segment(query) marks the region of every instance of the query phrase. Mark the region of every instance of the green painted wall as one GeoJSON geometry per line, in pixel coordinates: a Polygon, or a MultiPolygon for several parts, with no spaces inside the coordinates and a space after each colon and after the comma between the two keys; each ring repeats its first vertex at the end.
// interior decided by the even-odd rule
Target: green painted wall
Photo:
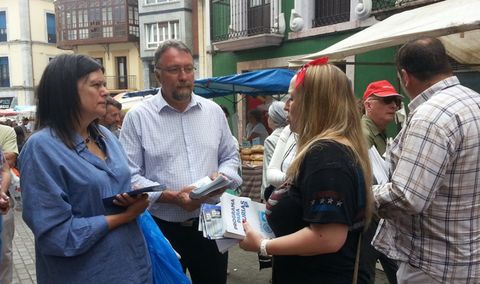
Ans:
{"type": "MultiPolygon", "coordinates": [[[[342,34],[332,35],[326,36],[321,39],[307,39],[299,41],[286,41],[277,47],[272,47],[260,48],[252,50],[233,52],[218,52],[213,56],[212,67],[213,76],[219,76],[235,74],[237,73],[236,67],[238,62],[251,61],[261,59],[269,59],[273,58],[312,53],[325,48],[351,35],[351,33],[344,33],[342,34]]],[[[226,106],[232,115],[237,106],[233,95],[221,98],[215,98],[214,101],[221,105],[226,106]]],[[[235,123],[232,116],[229,120],[232,132],[235,134],[236,130],[235,123]]],[[[287,66],[289,62],[285,62],[285,66],[287,66]]]]}
{"type": "MultiPolygon", "coordinates": [[[[213,60],[213,72],[214,76],[228,75],[236,73],[236,64],[240,62],[289,56],[312,53],[325,48],[353,34],[353,32],[338,34],[293,41],[286,41],[278,47],[259,48],[259,49],[235,52],[219,52],[214,55],[213,60]]],[[[355,59],[355,68],[354,89],[357,97],[361,98],[366,87],[371,82],[381,80],[388,80],[401,93],[400,84],[396,74],[396,69],[394,64],[395,56],[398,47],[393,47],[357,55],[355,59]]],[[[217,103],[227,106],[232,113],[236,107],[233,96],[215,99],[217,103]]],[[[394,137],[398,132],[398,126],[392,123],[387,128],[387,136],[394,137]]],[[[405,104],[408,104],[408,98],[405,98],[405,104]]],[[[234,123],[230,121],[232,127],[234,123]]]]}
{"type": "Polygon", "coordinates": [[[218,104],[224,106],[228,109],[229,113],[228,122],[233,135],[236,136],[237,129],[238,128],[234,126],[236,125],[235,119],[236,105],[235,98],[234,94],[229,96],[222,97],[216,98],[214,98],[214,101],[218,104]]]}
{"type": "MultiPolygon", "coordinates": [[[[234,53],[219,53],[213,56],[213,70],[217,70],[213,72],[213,76],[218,76],[236,74],[236,64],[237,60],[234,53]]],[[[236,102],[235,95],[230,95],[224,97],[214,98],[215,102],[228,108],[230,115],[228,121],[233,135],[236,136],[237,128],[235,127],[235,123],[233,117],[236,111],[236,102]]]]}
{"type": "MultiPolygon", "coordinates": [[[[213,75],[216,76],[227,75],[236,73],[236,66],[237,62],[241,62],[262,59],[269,59],[281,57],[306,54],[315,52],[328,47],[337,42],[353,34],[355,32],[349,32],[347,33],[342,33],[327,35],[320,38],[308,38],[300,40],[289,40],[285,41],[279,46],[268,47],[234,52],[217,52],[213,57],[213,75]]],[[[289,62],[285,62],[285,66],[287,66],[289,62]]]]}
{"type": "MultiPolygon", "coordinates": [[[[285,16],[286,29],[284,42],[279,46],[273,46],[262,48],[232,52],[217,52],[213,55],[212,66],[212,70],[213,76],[218,76],[235,74],[237,63],[262,59],[271,59],[313,53],[328,47],[345,38],[359,31],[360,29],[353,30],[332,34],[292,40],[287,40],[288,32],[290,32],[289,25],[291,11],[294,7],[294,1],[288,0],[281,0],[282,10],[285,16]]],[[[394,59],[396,51],[398,47],[394,47],[381,50],[370,52],[356,56],[355,73],[355,92],[357,97],[361,98],[366,87],[370,82],[384,79],[390,81],[400,92],[400,85],[396,75],[396,70],[394,64],[394,59]]],[[[214,99],[216,102],[227,107],[233,115],[236,104],[234,96],[226,96],[228,97],[214,99]]],[[[223,18],[228,11],[222,8],[218,8],[215,12],[212,19],[218,19],[223,18]]],[[[387,128],[388,136],[394,136],[397,132],[397,127],[393,124],[387,128]]],[[[211,32],[214,34],[224,33],[226,28],[223,26],[216,30],[211,32]]],[[[231,117],[229,121],[232,127],[235,123],[231,117]]],[[[223,0],[228,4],[229,0],[223,0]]],[[[289,63],[285,62],[285,67],[289,63]]]]}
{"type": "Polygon", "coordinates": [[[282,0],[281,3],[282,10],[285,16],[286,29],[286,33],[290,32],[291,31],[289,27],[291,11],[294,7],[294,1],[288,0],[282,0]]]}
{"type": "Polygon", "coordinates": [[[356,65],[355,66],[355,92],[357,97],[361,98],[367,86],[370,82],[381,80],[388,80],[399,92],[400,86],[396,73],[396,68],[394,63],[394,59],[397,48],[388,48],[357,55],[355,58],[356,65]],[[367,64],[361,64],[363,63],[369,63],[367,64]]]}
{"type": "Polygon", "coordinates": [[[215,25],[212,25],[211,35],[212,39],[218,39],[225,40],[229,38],[225,36],[228,34],[228,28],[230,24],[230,0],[225,0],[223,1],[217,1],[217,5],[212,5],[211,8],[212,21],[216,23],[215,25]]]}

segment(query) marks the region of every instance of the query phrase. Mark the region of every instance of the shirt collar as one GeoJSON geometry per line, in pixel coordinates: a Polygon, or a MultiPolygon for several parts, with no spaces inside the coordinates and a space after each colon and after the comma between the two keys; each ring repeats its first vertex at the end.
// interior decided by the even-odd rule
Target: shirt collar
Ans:
{"type": "Polygon", "coordinates": [[[381,132],[373,121],[372,119],[365,115],[363,115],[362,118],[365,122],[365,124],[374,135],[377,136],[380,134],[383,134],[383,132],[381,132]]]}
{"type": "Polygon", "coordinates": [[[106,156],[106,160],[102,160],[96,156],[92,153],[88,151],[87,145],[79,133],[74,133],[73,138],[75,149],[78,155],[85,160],[94,166],[106,172],[113,177],[113,174],[107,163],[109,153],[107,152],[109,151],[106,146],[106,137],[100,130],[97,126],[92,126],[97,133],[97,137],[92,139],[95,139],[97,144],[104,152],[106,156]]]}
{"type": "MultiPolygon", "coordinates": [[[[83,138],[79,133],[75,132],[73,136],[73,142],[77,153],[80,153],[87,149],[87,146],[83,138]]],[[[106,138],[104,134],[100,131],[98,127],[94,125],[90,126],[93,127],[98,136],[95,138],[94,138],[98,143],[100,140],[104,140],[106,138]]]]}
{"type": "Polygon", "coordinates": [[[430,99],[434,95],[442,90],[452,86],[460,84],[459,79],[455,76],[451,76],[447,78],[436,83],[421,93],[410,102],[408,106],[410,111],[413,111],[419,106],[430,99]]]}
{"type": "MultiPolygon", "coordinates": [[[[176,109],[169,105],[167,101],[164,98],[161,93],[161,88],[159,88],[159,90],[155,97],[154,102],[158,109],[157,108],[158,113],[167,108],[173,111],[178,112],[176,109]]],[[[186,112],[191,109],[191,108],[196,107],[202,108],[202,104],[194,93],[192,93],[191,100],[184,112],[186,112]]]]}

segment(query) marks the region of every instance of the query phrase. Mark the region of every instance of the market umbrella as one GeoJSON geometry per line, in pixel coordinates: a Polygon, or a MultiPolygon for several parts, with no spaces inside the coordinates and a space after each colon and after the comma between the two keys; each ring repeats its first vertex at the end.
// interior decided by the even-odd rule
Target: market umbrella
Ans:
{"type": "Polygon", "coordinates": [[[408,41],[422,36],[438,37],[446,47],[448,55],[463,64],[480,64],[480,1],[464,0],[443,1],[395,14],[329,47],[317,52],[289,62],[290,67],[300,66],[313,59],[326,56],[333,60],[338,60],[349,56],[389,47],[403,44],[408,41]]]}
{"type": "Polygon", "coordinates": [[[248,95],[265,95],[284,94],[288,93],[289,83],[295,72],[287,69],[265,69],[263,70],[252,71],[244,73],[232,75],[195,80],[194,93],[203,97],[210,98],[224,96],[238,93],[248,95]]]}
{"type": "Polygon", "coordinates": [[[0,109],[0,116],[14,116],[18,115],[18,112],[17,112],[12,109],[0,109]]]}

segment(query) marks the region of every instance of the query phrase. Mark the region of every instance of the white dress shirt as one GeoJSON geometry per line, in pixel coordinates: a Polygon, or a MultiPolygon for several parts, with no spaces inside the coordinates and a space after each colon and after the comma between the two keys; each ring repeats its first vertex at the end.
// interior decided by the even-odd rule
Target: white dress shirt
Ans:
{"type": "MultiPolygon", "coordinates": [[[[242,182],[241,177],[237,174],[240,165],[235,143],[222,110],[219,105],[207,99],[194,95],[185,111],[179,112],[168,104],[162,96],[160,89],[158,94],[128,112],[123,123],[120,140],[127,154],[132,175],[132,184],[143,187],[157,183],[166,185],[169,190],[178,191],[202,178],[216,172],[222,173],[233,181],[232,188],[237,188],[242,182]]],[[[148,208],[153,215],[168,222],[182,222],[199,216],[198,210],[187,212],[177,205],[155,202],[148,208]]]]}

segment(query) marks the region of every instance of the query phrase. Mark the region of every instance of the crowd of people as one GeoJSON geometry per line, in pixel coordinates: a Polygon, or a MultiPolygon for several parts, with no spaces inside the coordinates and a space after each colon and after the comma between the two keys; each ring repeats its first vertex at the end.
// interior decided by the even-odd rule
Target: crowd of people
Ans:
{"type": "MultiPolygon", "coordinates": [[[[404,96],[386,80],[371,82],[363,93],[361,114],[351,82],[343,71],[323,57],[305,64],[292,79],[286,100],[272,102],[267,111],[269,133],[262,123],[262,113],[257,110],[249,112],[246,139],[265,144],[261,195],[266,205],[266,218],[276,237],[266,240],[246,222],[242,223],[247,236],[239,243],[241,248],[272,259],[272,283],[375,283],[375,264],[380,261],[390,283],[480,283],[480,190],[478,180],[480,165],[480,94],[461,85],[453,73],[443,44],[437,38],[419,38],[406,43],[397,51],[396,66],[404,96]],[[402,105],[406,96],[410,98],[409,114],[404,125],[391,144],[387,142],[386,128],[402,105]],[[378,183],[370,163],[369,149],[374,149],[385,158],[389,168],[389,182],[378,183]]],[[[13,198],[11,169],[19,169],[24,220],[35,236],[37,283],[163,283],[153,277],[154,266],[137,217],[147,210],[179,256],[183,273],[188,271],[192,283],[226,283],[228,254],[219,252],[214,240],[206,239],[198,229],[199,209],[202,203],[217,203],[225,188],[198,199],[189,198],[195,182],[207,176],[211,178],[222,175],[231,181],[231,189],[242,185],[237,139],[232,136],[223,107],[193,93],[195,67],[190,49],[179,40],[163,41],[155,53],[155,75],[161,86],[156,95],[129,111],[123,120],[121,104],[110,97],[106,87],[104,69],[97,61],[85,55],[59,55],[48,63],[37,90],[37,111],[34,131],[27,120],[20,126],[0,126],[0,164],[0,211],[3,215],[0,283],[12,283],[13,198]],[[128,191],[154,185],[166,186],[161,192],[129,196],[128,191]],[[114,205],[105,205],[101,199],[115,195],[114,205]]]]}
{"type": "Polygon", "coordinates": [[[404,126],[391,144],[387,146],[386,125],[393,120],[402,103],[403,97],[385,80],[373,82],[366,89],[362,101],[364,112],[360,120],[352,102],[354,98],[346,76],[321,59],[307,64],[298,72],[289,107],[290,129],[296,139],[296,153],[286,169],[285,182],[274,189],[267,202],[267,218],[276,236],[273,240],[265,240],[246,223],[245,228],[247,235],[240,245],[243,249],[273,256],[273,283],[373,283],[375,279],[375,263],[379,258],[390,283],[476,283],[480,281],[480,221],[480,197],[477,179],[480,160],[478,154],[480,123],[479,94],[461,85],[453,73],[443,44],[436,38],[420,38],[405,44],[398,52],[396,60],[398,74],[404,92],[411,100],[409,105],[410,113],[404,126]],[[365,149],[372,146],[385,157],[389,166],[389,182],[370,186],[375,180],[368,165],[365,149]]]}
{"type": "Polygon", "coordinates": [[[0,217],[0,228],[1,232],[0,237],[1,248],[0,257],[0,283],[12,283],[13,275],[13,241],[15,228],[13,211],[15,207],[21,210],[19,176],[17,161],[17,157],[23,146],[27,137],[31,134],[32,128],[32,124],[27,117],[24,117],[19,125],[15,120],[7,119],[0,120],[0,161],[2,172],[0,183],[0,211],[2,215],[0,217]]]}

